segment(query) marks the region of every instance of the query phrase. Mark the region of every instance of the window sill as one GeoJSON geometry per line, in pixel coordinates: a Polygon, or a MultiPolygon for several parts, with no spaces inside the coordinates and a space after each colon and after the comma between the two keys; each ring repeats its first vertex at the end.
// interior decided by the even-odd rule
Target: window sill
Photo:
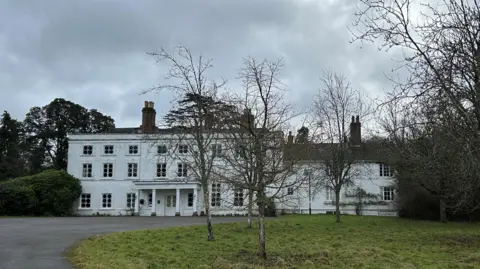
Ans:
{"type": "Polygon", "coordinates": [[[114,180],[114,177],[110,177],[112,178],[100,178],[100,180],[114,180]]]}
{"type": "Polygon", "coordinates": [[[102,154],[99,156],[106,157],[114,157],[117,155],[115,154],[102,154]]]}
{"type": "Polygon", "coordinates": [[[106,211],[115,210],[115,208],[100,208],[97,210],[102,211],[106,211]]]}
{"type": "Polygon", "coordinates": [[[85,211],[94,210],[92,208],[77,208],[77,210],[85,211]]]}
{"type": "Polygon", "coordinates": [[[80,157],[93,157],[96,155],[93,154],[89,155],[81,154],[80,157]]]}
{"type": "Polygon", "coordinates": [[[140,156],[140,153],[135,153],[137,154],[127,154],[124,156],[140,156]]]}

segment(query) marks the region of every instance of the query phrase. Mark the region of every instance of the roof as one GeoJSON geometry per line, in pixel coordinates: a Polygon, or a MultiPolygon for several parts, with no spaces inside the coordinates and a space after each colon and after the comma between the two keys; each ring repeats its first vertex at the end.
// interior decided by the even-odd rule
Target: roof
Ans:
{"type": "MultiPolygon", "coordinates": [[[[295,144],[286,145],[285,156],[287,160],[302,161],[319,161],[331,159],[334,153],[339,152],[341,144],[337,143],[331,143],[295,144]]],[[[362,142],[360,145],[352,145],[348,144],[348,153],[356,160],[366,160],[378,162],[388,162],[392,159],[393,155],[386,142],[378,141],[370,141],[366,142],[362,142]]]]}

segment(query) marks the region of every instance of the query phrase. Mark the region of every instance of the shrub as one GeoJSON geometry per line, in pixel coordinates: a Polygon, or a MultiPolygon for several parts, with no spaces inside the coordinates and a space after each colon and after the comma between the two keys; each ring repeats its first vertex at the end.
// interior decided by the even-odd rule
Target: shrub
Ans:
{"type": "Polygon", "coordinates": [[[5,200],[3,195],[0,195],[0,212],[5,215],[45,215],[62,216],[71,215],[74,204],[83,191],[79,180],[63,171],[51,170],[47,170],[37,174],[26,177],[9,180],[3,183],[0,189],[6,192],[16,194],[14,195],[8,194],[5,200]],[[23,199],[17,199],[22,195],[23,199]]]}

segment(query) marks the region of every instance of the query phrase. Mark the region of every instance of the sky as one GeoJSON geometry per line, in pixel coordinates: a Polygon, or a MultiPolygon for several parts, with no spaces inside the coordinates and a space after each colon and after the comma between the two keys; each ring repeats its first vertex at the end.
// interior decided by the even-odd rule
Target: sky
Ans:
{"type": "Polygon", "coordinates": [[[31,106],[44,106],[56,98],[64,98],[88,108],[94,108],[114,118],[117,127],[140,126],[143,101],[154,101],[158,119],[168,111],[173,96],[168,93],[156,93],[140,94],[142,90],[163,83],[168,66],[163,63],[158,63],[145,53],[157,51],[161,46],[170,51],[176,46],[181,44],[191,49],[194,54],[213,59],[214,66],[209,72],[209,77],[215,79],[223,77],[232,80],[231,87],[235,88],[234,79],[242,65],[242,57],[250,56],[272,60],[283,58],[284,63],[281,78],[289,90],[288,99],[298,107],[309,106],[321,84],[320,77],[323,70],[328,69],[343,73],[350,79],[352,85],[372,97],[381,97],[393,87],[386,77],[395,66],[391,54],[379,51],[374,44],[351,43],[351,34],[348,27],[352,27],[357,4],[352,0],[201,0],[167,1],[87,0],[83,1],[55,0],[32,1],[2,0],[0,4],[0,111],[6,110],[15,118],[22,120],[31,106]]]}

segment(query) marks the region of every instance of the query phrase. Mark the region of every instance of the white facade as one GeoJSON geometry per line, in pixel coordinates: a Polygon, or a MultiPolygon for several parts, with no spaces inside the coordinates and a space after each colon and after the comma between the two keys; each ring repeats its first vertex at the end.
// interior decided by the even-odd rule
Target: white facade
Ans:
{"type": "MultiPolygon", "coordinates": [[[[139,134],[75,134],[69,136],[68,166],[67,170],[69,174],[81,180],[83,193],[78,202],[77,213],[81,215],[103,214],[112,215],[129,215],[133,213],[144,216],[154,215],[159,216],[185,216],[200,215],[204,210],[204,200],[202,186],[195,179],[188,165],[183,166],[190,153],[186,153],[186,157],[181,159],[173,158],[172,150],[180,150],[177,136],[169,134],[163,135],[155,134],[155,140],[147,141],[145,135],[139,134]]],[[[216,197],[221,197],[219,202],[209,196],[210,209],[214,215],[238,214],[245,214],[244,197],[246,203],[246,193],[233,193],[232,189],[225,184],[216,183],[212,186],[208,186],[216,197]]],[[[220,157],[217,162],[222,162],[220,157]]]]}
{"type": "MultiPolygon", "coordinates": [[[[394,202],[395,192],[393,186],[394,182],[393,171],[388,165],[382,163],[366,161],[362,161],[352,166],[351,173],[353,175],[353,185],[343,187],[340,193],[340,214],[353,214],[387,216],[397,216],[394,206],[394,202]],[[359,197],[354,195],[359,188],[370,194],[370,197],[359,197]],[[358,209],[358,204],[363,205],[358,209]]],[[[289,190],[285,190],[285,197],[282,202],[281,208],[288,212],[304,214],[308,214],[311,209],[312,214],[332,214],[336,211],[335,204],[335,195],[334,191],[324,186],[317,186],[319,177],[325,177],[324,173],[324,169],[320,168],[321,162],[307,163],[298,164],[296,169],[297,173],[292,176],[291,182],[300,177],[304,177],[301,186],[297,189],[293,188],[289,190]],[[289,195],[286,194],[290,191],[289,195]]]]}

